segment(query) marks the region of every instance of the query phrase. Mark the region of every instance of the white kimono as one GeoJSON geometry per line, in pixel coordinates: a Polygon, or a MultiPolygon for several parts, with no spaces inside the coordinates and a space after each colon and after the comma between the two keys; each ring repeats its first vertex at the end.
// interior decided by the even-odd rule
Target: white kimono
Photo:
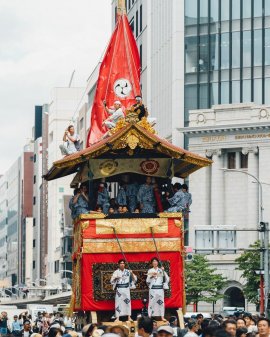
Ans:
{"type": "Polygon", "coordinates": [[[118,268],[113,274],[110,281],[113,286],[114,287],[112,288],[116,290],[115,297],[115,317],[117,318],[121,316],[130,316],[131,314],[131,304],[130,289],[136,288],[134,284],[137,280],[136,276],[134,275],[135,280],[132,280],[133,282],[130,282],[131,278],[131,274],[129,270],[125,269],[122,271],[118,268]]]}
{"type": "Polygon", "coordinates": [[[146,281],[149,288],[149,298],[148,313],[149,317],[155,316],[153,317],[159,316],[164,317],[165,312],[164,293],[164,289],[168,289],[169,277],[167,273],[160,268],[152,268],[148,270],[147,277],[146,281]],[[153,273],[157,273],[157,276],[153,277],[153,273]],[[163,282],[163,276],[165,276],[165,282],[163,282]]]}

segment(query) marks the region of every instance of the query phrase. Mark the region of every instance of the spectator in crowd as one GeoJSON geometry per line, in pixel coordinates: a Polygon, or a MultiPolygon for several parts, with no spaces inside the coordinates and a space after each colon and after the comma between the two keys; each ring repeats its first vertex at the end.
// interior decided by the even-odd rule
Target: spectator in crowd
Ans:
{"type": "Polygon", "coordinates": [[[232,319],[229,319],[223,322],[223,327],[225,331],[231,335],[231,337],[235,337],[236,335],[236,321],[232,319]]]}
{"type": "Polygon", "coordinates": [[[16,315],[14,315],[13,319],[14,319],[11,326],[11,331],[14,336],[19,336],[21,331],[21,325],[18,319],[18,316],[16,315]]]}
{"type": "Polygon", "coordinates": [[[151,318],[143,316],[142,316],[138,319],[137,326],[139,336],[144,337],[150,337],[152,333],[153,329],[153,321],[151,318]]]}
{"type": "Polygon", "coordinates": [[[237,328],[236,331],[236,337],[246,337],[246,336],[248,332],[247,328],[245,327],[241,327],[243,328],[237,328]]]}
{"type": "Polygon", "coordinates": [[[82,337],[88,337],[92,336],[94,331],[97,329],[97,325],[95,324],[88,324],[84,326],[82,330],[82,337]]]}
{"type": "Polygon", "coordinates": [[[108,328],[108,332],[111,333],[116,334],[121,337],[127,337],[129,336],[129,332],[130,332],[128,327],[125,325],[115,325],[113,326],[112,326],[108,328]]]}
{"type": "Polygon", "coordinates": [[[47,335],[49,337],[59,337],[63,336],[63,330],[62,332],[61,328],[57,327],[51,327],[47,335]]]}
{"type": "Polygon", "coordinates": [[[188,322],[187,326],[188,328],[188,332],[183,336],[186,337],[198,337],[198,334],[197,334],[199,327],[197,321],[193,319],[192,319],[188,322]]]}
{"type": "Polygon", "coordinates": [[[8,331],[8,317],[7,312],[3,311],[2,311],[0,315],[0,335],[7,335],[8,331]]]}
{"type": "Polygon", "coordinates": [[[27,319],[24,321],[23,328],[21,331],[19,336],[24,337],[30,337],[32,334],[33,333],[31,329],[31,324],[30,320],[27,319]]]}
{"type": "Polygon", "coordinates": [[[164,325],[160,326],[157,330],[157,337],[173,337],[174,331],[172,327],[167,325],[164,325]]]}
{"type": "Polygon", "coordinates": [[[237,329],[241,328],[245,328],[246,326],[245,320],[242,318],[238,318],[236,321],[236,323],[237,329]]]}
{"type": "Polygon", "coordinates": [[[257,325],[258,329],[258,337],[269,337],[270,322],[269,319],[265,318],[260,318],[258,321],[257,325]]]}

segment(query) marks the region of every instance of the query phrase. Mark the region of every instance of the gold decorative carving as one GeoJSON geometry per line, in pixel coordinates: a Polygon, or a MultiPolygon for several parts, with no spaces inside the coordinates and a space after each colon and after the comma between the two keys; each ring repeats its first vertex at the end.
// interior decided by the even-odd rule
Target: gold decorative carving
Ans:
{"type": "MultiPolygon", "coordinates": [[[[116,240],[94,239],[84,239],[83,246],[83,253],[119,253],[121,252],[118,244],[116,240]]],[[[153,239],[119,239],[122,248],[125,253],[153,252],[157,251],[156,250],[153,239]]],[[[181,251],[181,240],[178,238],[168,238],[162,239],[156,238],[155,241],[159,252],[176,251],[181,251]]]]}
{"type": "Polygon", "coordinates": [[[182,212],[172,212],[174,213],[166,212],[162,212],[164,213],[160,213],[157,215],[161,218],[178,218],[182,219],[182,212]]]}
{"type": "Polygon", "coordinates": [[[84,230],[88,228],[89,226],[89,221],[81,221],[80,223],[82,230],[84,230]]]}
{"type": "Polygon", "coordinates": [[[137,146],[139,142],[139,138],[136,136],[131,134],[131,136],[130,134],[127,138],[127,143],[130,148],[130,149],[134,150],[137,146]]]}
{"type": "Polygon", "coordinates": [[[96,234],[112,234],[115,227],[117,234],[151,234],[151,227],[153,228],[155,233],[168,233],[168,223],[167,219],[163,219],[153,218],[152,219],[146,218],[134,218],[130,219],[114,219],[96,220],[96,234]]]}
{"type": "Polygon", "coordinates": [[[79,216],[80,220],[95,219],[104,219],[106,215],[103,213],[91,213],[87,214],[82,214],[79,216]]]}
{"type": "Polygon", "coordinates": [[[175,220],[174,222],[176,227],[181,228],[183,224],[181,220],[175,220]]]}
{"type": "Polygon", "coordinates": [[[138,125],[142,127],[151,133],[155,134],[156,132],[155,130],[148,121],[146,117],[144,117],[141,119],[142,120],[138,122],[138,125]]]}

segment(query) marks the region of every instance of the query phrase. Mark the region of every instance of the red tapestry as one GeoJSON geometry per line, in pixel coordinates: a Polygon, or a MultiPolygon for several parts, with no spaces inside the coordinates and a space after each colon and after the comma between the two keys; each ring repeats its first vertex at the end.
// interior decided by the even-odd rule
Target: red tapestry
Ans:
{"type": "MultiPolygon", "coordinates": [[[[117,269],[117,261],[123,256],[120,254],[83,254],[81,261],[81,308],[76,308],[76,309],[96,311],[105,310],[114,310],[114,300],[110,299],[105,301],[97,300],[97,294],[94,293],[94,282],[98,282],[101,280],[97,280],[100,276],[95,274],[97,264],[109,264],[114,263],[113,267],[110,273],[117,269]]],[[[160,254],[160,258],[164,263],[165,269],[168,273],[170,278],[170,291],[165,293],[165,308],[179,308],[183,307],[184,288],[183,273],[183,263],[181,254],[178,252],[165,252],[160,254]]],[[[125,255],[130,265],[141,262],[149,262],[152,257],[157,255],[153,253],[135,253],[125,255]]],[[[106,273],[109,275],[103,277],[108,279],[104,281],[104,290],[101,285],[100,291],[114,292],[108,283],[110,274],[106,273]]],[[[141,299],[132,299],[132,309],[142,309],[142,304],[141,299]]],[[[110,292],[110,298],[113,298],[110,292]]],[[[103,275],[101,270],[101,275],[103,275]]]]}

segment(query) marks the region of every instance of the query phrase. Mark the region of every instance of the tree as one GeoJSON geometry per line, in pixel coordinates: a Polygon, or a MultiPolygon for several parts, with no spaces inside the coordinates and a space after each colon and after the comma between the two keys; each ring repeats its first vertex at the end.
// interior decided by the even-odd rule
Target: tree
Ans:
{"type": "Polygon", "coordinates": [[[193,255],[192,261],[186,263],[185,277],[186,285],[186,299],[188,304],[194,303],[197,311],[198,302],[202,301],[211,303],[223,298],[224,295],[219,292],[224,288],[227,281],[227,279],[220,274],[216,273],[216,269],[211,267],[210,266],[208,261],[205,256],[201,255],[193,255]]]}
{"type": "Polygon", "coordinates": [[[241,277],[243,277],[246,282],[243,287],[244,296],[245,295],[249,302],[259,304],[258,291],[260,284],[260,275],[256,275],[255,271],[260,269],[260,241],[255,242],[248,247],[254,250],[248,250],[241,254],[241,256],[234,261],[238,263],[238,267],[237,269],[242,271],[241,277]]]}

